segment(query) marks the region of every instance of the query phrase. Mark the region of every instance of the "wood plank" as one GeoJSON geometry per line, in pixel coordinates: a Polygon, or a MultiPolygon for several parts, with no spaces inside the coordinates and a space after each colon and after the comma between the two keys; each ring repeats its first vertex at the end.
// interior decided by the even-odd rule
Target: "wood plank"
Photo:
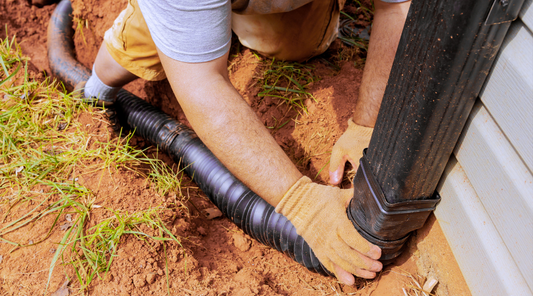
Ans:
{"type": "Polygon", "coordinates": [[[435,211],[435,214],[465,278],[472,295],[533,295],[521,273],[486,211],[462,168],[452,156],[437,190],[441,194],[442,200],[435,211]]]}
{"type": "Polygon", "coordinates": [[[519,16],[523,22],[529,29],[529,30],[533,32],[533,7],[532,9],[533,4],[533,0],[525,0],[521,10],[519,16]]]}
{"type": "Polygon", "coordinates": [[[518,20],[511,27],[489,79],[480,97],[486,107],[525,162],[531,172],[533,172],[533,115],[533,69],[533,37],[530,31],[518,20]]]}
{"type": "Polygon", "coordinates": [[[530,170],[533,171],[533,125],[533,85],[533,37],[530,32],[519,20],[511,28],[494,67],[491,75],[480,97],[487,108],[523,159],[530,170]]]}
{"type": "Polygon", "coordinates": [[[454,152],[458,160],[476,191],[482,203],[497,229],[527,282],[530,288],[533,287],[533,253],[531,249],[533,242],[533,176],[483,105],[478,102],[474,108],[469,120],[454,152]]]}

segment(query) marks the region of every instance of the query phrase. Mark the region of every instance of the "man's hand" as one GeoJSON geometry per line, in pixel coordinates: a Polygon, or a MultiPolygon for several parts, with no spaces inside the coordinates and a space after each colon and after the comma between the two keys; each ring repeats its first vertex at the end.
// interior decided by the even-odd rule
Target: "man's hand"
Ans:
{"type": "Polygon", "coordinates": [[[359,165],[359,160],[362,156],[364,149],[368,147],[372,134],[374,128],[371,128],[355,124],[350,118],[348,122],[348,127],[344,134],[339,139],[334,146],[332,152],[329,169],[330,183],[334,185],[339,185],[342,181],[346,161],[350,161],[354,169],[357,169],[359,165]]]}
{"type": "Polygon", "coordinates": [[[381,257],[381,249],[365,240],[356,230],[348,219],[346,212],[346,205],[353,195],[353,189],[344,189],[312,183],[310,179],[304,176],[295,183],[284,196],[276,208],[276,212],[280,213],[287,217],[294,225],[298,234],[304,238],[312,249],[320,262],[342,282],[346,284],[353,284],[353,277],[345,272],[346,271],[359,277],[371,279],[382,269],[382,263],[376,260],[381,257]]]}

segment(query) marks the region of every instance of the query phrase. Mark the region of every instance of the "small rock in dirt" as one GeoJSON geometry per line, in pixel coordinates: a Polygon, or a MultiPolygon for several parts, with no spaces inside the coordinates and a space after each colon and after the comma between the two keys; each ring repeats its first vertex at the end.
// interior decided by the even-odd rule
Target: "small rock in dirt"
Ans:
{"type": "Polygon", "coordinates": [[[182,254],[183,253],[177,250],[172,250],[169,257],[170,261],[176,263],[180,258],[181,260],[182,254]]]}
{"type": "Polygon", "coordinates": [[[164,273],[162,269],[158,269],[157,272],[158,275],[162,276],[164,273]]]}
{"type": "Polygon", "coordinates": [[[145,277],[143,275],[137,274],[133,276],[133,283],[136,288],[144,287],[146,283],[145,277]]]}
{"type": "Polygon", "coordinates": [[[72,222],[72,215],[70,214],[66,214],[65,216],[65,220],[69,222],[72,222]]]}
{"type": "Polygon", "coordinates": [[[67,222],[63,223],[61,226],[60,224],[60,229],[61,231],[65,231],[69,229],[69,228],[73,226],[73,223],[71,222],[67,222]]]}
{"type": "Polygon", "coordinates": [[[222,216],[222,212],[217,208],[209,208],[204,210],[203,210],[205,217],[209,220],[222,216]]]}
{"type": "Polygon", "coordinates": [[[59,289],[55,291],[55,292],[50,295],[52,296],[66,296],[70,295],[70,292],[68,288],[69,280],[66,280],[59,289]]]}
{"type": "Polygon", "coordinates": [[[205,229],[206,228],[204,228],[200,226],[200,227],[197,228],[197,232],[198,231],[200,235],[204,236],[208,234],[207,233],[205,229]]]}
{"type": "Polygon", "coordinates": [[[0,255],[0,264],[3,260],[3,257],[4,256],[0,255]]]}
{"type": "Polygon", "coordinates": [[[172,230],[173,233],[178,233],[183,234],[188,231],[190,227],[190,223],[189,223],[183,219],[177,219],[175,223],[175,225],[172,230]]]}
{"type": "Polygon", "coordinates": [[[152,273],[147,274],[146,279],[146,281],[150,284],[154,283],[156,279],[156,274],[151,272],[152,273]]]}
{"type": "Polygon", "coordinates": [[[30,239],[28,242],[28,245],[32,245],[33,244],[33,240],[30,239]]]}
{"type": "Polygon", "coordinates": [[[49,252],[50,254],[54,254],[56,251],[56,249],[54,248],[50,248],[49,252]]]}
{"type": "Polygon", "coordinates": [[[423,287],[423,291],[429,293],[431,293],[435,286],[437,285],[438,281],[436,278],[430,277],[429,277],[425,283],[423,287]]]}
{"type": "Polygon", "coordinates": [[[201,276],[204,278],[208,276],[209,274],[209,268],[204,266],[205,267],[200,267],[199,271],[200,271],[201,276]]]}
{"type": "Polygon", "coordinates": [[[244,252],[248,251],[250,249],[251,245],[251,241],[243,235],[239,233],[234,233],[233,236],[233,244],[240,250],[244,252]]]}

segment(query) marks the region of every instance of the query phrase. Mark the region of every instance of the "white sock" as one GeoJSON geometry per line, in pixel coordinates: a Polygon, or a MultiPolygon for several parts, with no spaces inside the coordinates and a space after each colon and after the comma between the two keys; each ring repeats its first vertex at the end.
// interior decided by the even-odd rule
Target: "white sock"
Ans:
{"type": "Polygon", "coordinates": [[[105,84],[100,80],[96,74],[95,69],[93,64],[92,73],[86,84],[84,89],[84,93],[85,97],[95,97],[100,100],[107,101],[111,102],[115,100],[116,95],[121,88],[122,87],[112,87],[105,84]]]}

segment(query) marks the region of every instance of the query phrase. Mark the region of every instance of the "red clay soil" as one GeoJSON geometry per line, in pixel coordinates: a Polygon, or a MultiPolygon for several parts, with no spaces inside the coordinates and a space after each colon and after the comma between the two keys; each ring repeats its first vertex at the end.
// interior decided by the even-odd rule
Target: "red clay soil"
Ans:
{"type": "MultiPolygon", "coordinates": [[[[85,293],[89,295],[167,295],[165,260],[170,272],[170,294],[175,295],[404,295],[402,290],[412,283],[409,275],[435,276],[441,281],[436,290],[438,295],[469,295],[468,291],[443,235],[434,219],[410,241],[408,250],[373,281],[358,279],[353,287],[340,284],[333,278],[318,275],[309,271],[286,256],[249,238],[227,218],[206,219],[201,210],[214,207],[203,193],[185,178],[183,194],[191,198],[186,210],[168,211],[169,230],[183,238],[183,248],[174,243],[167,246],[167,261],[161,243],[143,242],[132,236],[124,238],[106,279],[96,279],[85,293]],[[427,253],[436,254],[437,259],[424,259],[427,253]],[[439,261],[452,262],[442,268],[439,261]],[[418,244],[424,245],[424,253],[417,249],[418,244]]],[[[316,100],[308,99],[305,103],[309,114],[299,114],[277,99],[257,96],[260,89],[256,81],[262,65],[250,50],[244,49],[232,56],[229,67],[231,81],[267,126],[275,126],[277,122],[289,122],[280,129],[271,129],[274,137],[303,173],[320,183],[327,184],[327,169],[331,148],[345,129],[356,101],[362,73],[361,59],[364,53],[346,50],[342,44],[337,43],[325,54],[307,63],[314,67],[313,74],[321,79],[310,86],[310,91],[316,100]],[[325,60],[332,61],[340,67],[335,68],[325,60]]],[[[42,294],[48,278],[48,270],[56,246],[64,232],[55,228],[51,237],[41,244],[8,253],[8,247],[0,244],[0,295],[33,295],[42,294]]],[[[88,174],[79,171],[79,182],[95,192],[98,204],[112,209],[133,212],[153,206],[170,204],[176,195],[160,196],[140,176],[128,170],[118,170],[110,172],[88,174]]],[[[9,36],[16,36],[25,54],[31,58],[30,67],[35,73],[50,73],[46,52],[46,31],[50,15],[56,5],[39,8],[29,5],[27,1],[3,0],[0,7],[0,24],[7,26],[9,36]]],[[[80,62],[91,68],[104,34],[120,11],[125,8],[126,1],[96,0],[76,0],[73,4],[76,17],[83,20],[83,38],[78,27],[75,39],[77,55],[80,62]]],[[[154,104],[182,122],[187,122],[167,82],[149,82],[138,80],[126,86],[126,89],[154,104]]],[[[112,136],[112,132],[101,121],[82,114],[79,119],[89,131],[104,140],[112,136]]],[[[39,225],[13,234],[11,238],[20,241],[29,241],[44,234],[50,221],[44,221],[39,225]]],[[[48,293],[59,289],[67,277],[74,278],[71,268],[57,264],[48,293]]],[[[89,227],[109,216],[108,212],[94,210],[89,227]]],[[[139,138],[133,138],[133,144],[143,148],[149,145],[139,138]]],[[[78,293],[75,280],[69,284],[71,293],[78,293]]],[[[163,157],[168,163],[172,163],[168,157],[163,157]]],[[[0,37],[6,38],[3,29],[0,37]]]]}

